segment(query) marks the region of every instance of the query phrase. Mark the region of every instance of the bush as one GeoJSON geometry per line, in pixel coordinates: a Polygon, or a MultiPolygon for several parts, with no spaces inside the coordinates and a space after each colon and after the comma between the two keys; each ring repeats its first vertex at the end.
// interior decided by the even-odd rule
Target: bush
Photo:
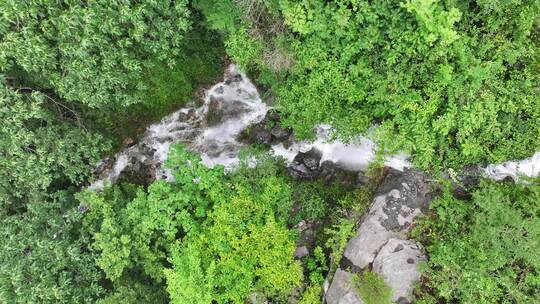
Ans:
{"type": "Polygon", "coordinates": [[[434,215],[421,221],[414,233],[415,237],[426,245],[429,260],[427,269],[423,275],[424,286],[421,291],[420,303],[448,302],[471,303],[533,303],[540,298],[540,186],[537,182],[531,185],[521,185],[501,184],[485,181],[473,194],[472,201],[463,201],[453,198],[448,192],[431,204],[434,215]]]}
{"type": "Polygon", "coordinates": [[[284,126],[293,128],[300,137],[314,138],[313,128],[320,123],[332,124],[337,137],[348,139],[367,132],[374,124],[378,125],[377,139],[388,149],[401,149],[414,155],[414,162],[422,168],[460,167],[480,162],[496,162],[529,156],[540,147],[540,105],[539,92],[540,44],[539,33],[540,1],[424,1],[412,0],[403,2],[341,1],[306,1],[290,0],[265,2],[265,7],[244,5],[253,1],[223,1],[230,10],[218,10],[218,5],[203,9],[209,23],[218,27],[232,40],[226,46],[235,59],[247,66],[254,66],[272,85],[284,126]],[[287,41],[295,64],[289,65],[286,74],[275,72],[279,77],[268,77],[271,64],[262,60],[266,49],[278,48],[282,40],[287,41]],[[246,17],[254,10],[262,15],[271,15],[272,24],[283,23],[290,29],[259,35],[258,22],[246,17]],[[251,36],[245,37],[246,29],[251,36]]]}
{"type": "Polygon", "coordinates": [[[117,108],[140,102],[140,96],[136,93],[145,88],[144,69],[155,59],[172,67],[185,44],[184,36],[191,26],[190,13],[187,0],[171,1],[103,2],[52,2],[7,0],[2,2],[3,17],[0,21],[0,69],[5,71],[9,68],[21,68],[45,88],[52,88],[65,100],[82,102],[92,107],[117,108]]]}
{"type": "Polygon", "coordinates": [[[291,190],[287,180],[274,174],[277,170],[270,162],[271,158],[263,159],[259,166],[248,170],[244,168],[230,175],[225,175],[222,165],[211,169],[204,166],[199,157],[176,145],[170,152],[167,164],[173,171],[175,183],[156,181],[146,189],[128,185],[107,188],[103,194],[87,192],[80,195],[79,199],[90,206],[90,212],[86,218],[86,225],[96,239],[93,246],[98,255],[97,264],[115,285],[114,295],[118,297],[126,293],[125,284],[116,283],[130,279],[142,284],[147,280],[159,289],[161,282],[165,282],[171,303],[241,303],[255,290],[268,297],[284,297],[302,282],[301,265],[293,259],[296,235],[286,225],[288,211],[291,206],[291,190]],[[250,172],[247,176],[241,172],[250,172]]]}
{"type": "Polygon", "coordinates": [[[64,304],[79,303],[94,303],[101,296],[106,295],[106,290],[99,284],[101,273],[94,263],[96,255],[89,251],[87,246],[92,236],[79,230],[83,215],[81,211],[76,208],[76,202],[69,191],[59,191],[49,195],[42,195],[30,194],[25,206],[25,212],[10,214],[4,210],[0,210],[0,220],[2,224],[0,231],[0,303],[60,303],[64,304]]]}

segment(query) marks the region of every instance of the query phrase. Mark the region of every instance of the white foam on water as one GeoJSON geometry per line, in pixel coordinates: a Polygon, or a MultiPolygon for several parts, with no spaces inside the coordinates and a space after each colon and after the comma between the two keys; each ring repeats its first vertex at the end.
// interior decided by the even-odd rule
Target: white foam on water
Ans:
{"type": "Polygon", "coordinates": [[[201,107],[187,106],[163,118],[160,122],[149,126],[137,144],[122,151],[114,157],[114,162],[111,169],[102,172],[101,177],[90,185],[89,189],[100,190],[108,183],[115,183],[122,172],[134,162],[147,162],[156,168],[154,174],[157,178],[163,178],[169,181],[173,180],[171,172],[162,166],[167,158],[171,145],[175,143],[184,143],[191,150],[200,154],[204,164],[211,167],[220,164],[230,167],[239,163],[238,155],[244,144],[237,141],[238,135],[248,126],[259,122],[265,117],[268,107],[261,99],[255,86],[235,65],[230,65],[225,72],[225,80],[215,85],[205,92],[204,103],[201,107]],[[217,113],[217,122],[213,123],[208,122],[208,117],[217,113]]]}
{"type": "MultiPolygon", "coordinates": [[[[137,144],[122,151],[115,156],[113,166],[108,170],[103,171],[100,178],[90,185],[89,189],[100,190],[108,183],[115,183],[122,172],[136,162],[149,164],[146,168],[153,167],[155,177],[173,181],[173,176],[168,169],[163,168],[163,164],[167,158],[171,145],[175,143],[183,143],[191,150],[200,154],[204,164],[210,167],[220,164],[230,169],[239,163],[238,153],[245,145],[237,140],[238,135],[250,125],[260,122],[265,116],[269,108],[261,99],[256,87],[235,65],[230,65],[225,72],[225,80],[216,84],[205,92],[203,105],[199,107],[191,106],[185,107],[163,118],[160,122],[149,126],[137,144]]],[[[295,142],[286,147],[281,143],[270,147],[275,155],[283,157],[290,164],[297,154],[315,148],[322,152],[322,161],[331,160],[346,169],[356,171],[366,169],[369,163],[375,159],[375,144],[363,136],[349,143],[329,140],[331,126],[321,125],[316,130],[316,140],[312,143],[304,141],[295,142]]],[[[386,164],[399,170],[411,166],[406,157],[398,155],[386,158],[386,164]]]]}
{"type": "MultiPolygon", "coordinates": [[[[330,139],[331,126],[327,125],[321,125],[317,127],[315,141],[311,143],[304,141],[294,143],[287,148],[281,143],[273,146],[272,149],[275,155],[283,156],[289,164],[293,161],[295,156],[300,152],[306,152],[314,148],[321,152],[321,162],[327,161],[331,161],[339,165],[344,169],[352,171],[361,171],[366,170],[370,163],[374,161],[376,157],[375,152],[377,147],[375,143],[366,137],[360,136],[347,143],[337,140],[330,139]]],[[[385,165],[401,171],[412,166],[408,159],[404,154],[399,154],[385,157],[385,165]]]]}
{"type": "Polygon", "coordinates": [[[507,177],[512,177],[513,179],[518,181],[524,177],[529,177],[531,178],[540,176],[540,152],[536,152],[532,157],[521,160],[515,161],[508,161],[501,164],[491,164],[487,166],[484,170],[486,176],[492,179],[497,180],[502,180],[507,177]]]}

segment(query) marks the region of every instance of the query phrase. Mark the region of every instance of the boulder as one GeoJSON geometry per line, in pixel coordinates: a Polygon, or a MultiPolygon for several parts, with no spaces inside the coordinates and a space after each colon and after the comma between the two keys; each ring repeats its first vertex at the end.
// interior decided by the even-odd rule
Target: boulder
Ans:
{"type": "Polygon", "coordinates": [[[352,279],[352,273],[343,270],[338,268],[335,273],[330,286],[328,290],[325,295],[326,303],[331,304],[362,304],[364,303],[358,295],[353,284],[352,279]]]}
{"type": "Polygon", "coordinates": [[[410,296],[411,288],[420,278],[420,273],[417,266],[420,261],[425,261],[426,258],[420,245],[415,242],[410,240],[390,239],[380,250],[373,262],[373,271],[381,275],[384,279],[388,286],[392,288],[394,300],[398,303],[403,304],[410,303],[410,296]]]}
{"type": "Polygon", "coordinates": [[[301,247],[297,247],[294,253],[294,257],[298,259],[300,259],[308,255],[309,255],[309,251],[306,246],[299,246],[301,247]]]}
{"type": "Polygon", "coordinates": [[[350,287],[350,279],[354,272],[372,271],[381,275],[394,292],[394,301],[401,304],[410,303],[414,283],[421,277],[417,267],[418,262],[427,260],[420,245],[414,241],[407,239],[407,235],[415,218],[425,212],[431,199],[431,187],[428,176],[417,170],[408,169],[403,172],[391,170],[379,188],[375,196],[370,210],[364,217],[355,236],[348,243],[340,266],[325,296],[327,304],[357,304],[362,303],[358,296],[354,297],[350,293],[356,293],[355,289],[350,287]]]}
{"type": "Polygon", "coordinates": [[[270,131],[267,130],[263,124],[257,124],[252,127],[249,133],[249,142],[253,144],[257,144],[270,145],[272,138],[270,131]]]}
{"type": "Polygon", "coordinates": [[[298,180],[310,180],[314,179],[318,177],[320,172],[319,167],[321,156],[321,152],[314,148],[311,149],[311,150],[305,153],[301,152],[296,155],[293,161],[287,169],[289,174],[294,178],[298,180]]]}
{"type": "Polygon", "coordinates": [[[391,238],[405,238],[412,224],[413,220],[427,210],[428,205],[431,198],[431,187],[428,182],[428,177],[419,171],[407,169],[404,173],[392,169],[379,188],[376,194],[372,205],[364,220],[361,224],[357,232],[357,236],[350,240],[343,255],[347,258],[356,266],[363,269],[372,263],[379,249],[391,238]]]}
{"type": "Polygon", "coordinates": [[[211,94],[208,105],[206,115],[206,121],[207,125],[212,126],[217,125],[224,121],[231,119],[238,116],[239,114],[248,112],[250,108],[247,104],[240,100],[234,100],[225,102],[225,99],[222,97],[216,97],[211,94]]]}
{"type": "Polygon", "coordinates": [[[287,140],[292,134],[292,130],[283,128],[278,124],[276,124],[271,130],[270,134],[271,134],[273,144],[282,142],[287,140]]]}
{"type": "Polygon", "coordinates": [[[134,145],[135,143],[135,142],[131,137],[127,137],[125,138],[124,138],[122,143],[124,147],[130,147],[134,145]]]}

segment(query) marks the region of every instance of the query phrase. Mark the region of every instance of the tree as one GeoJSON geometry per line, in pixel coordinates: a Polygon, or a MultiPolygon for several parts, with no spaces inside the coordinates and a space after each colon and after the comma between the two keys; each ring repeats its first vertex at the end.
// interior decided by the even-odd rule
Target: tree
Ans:
{"type": "Polygon", "coordinates": [[[460,167],[481,162],[500,162],[508,159],[528,157],[540,147],[540,101],[539,97],[540,42],[540,4],[539,0],[519,1],[422,1],[413,0],[402,2],[342,1],[310,1],[296,0],[270,1],[265,5],[275,20],[283,20],[289,31],[271,32],[271,38],[258,34],[257,19],[246,18],[254,10],[262,13],[257,1],[225,1],[218,1],[236,14],[226,14],[211,7],[203,10],[210,24],[227,32],[227,51],[246,67],[255,66],[262,79],[268,79],[264,50],[276,46],[275,41],[286,40],[294,59],[285,73],[278,72],[272,87],[284,126],[293,128],[300,137],[314,137],[313,128],[319,124],[332,124],[337,137],[349,139],[366,132],[374,125],[378,125],[377,139],[387,149],[401,149],[413,154],[415,163],[422,168],[460,167]]]}
{"type": "Polygon", "coordinates": [[[10,214],[4,208],[0,210],[0,220],[2,224],[0,231],[0,303],[94,303],[101,296],[105,295],[105,289],[100,285],[101,273],[94,263],[95,255],[88,250],[87,246],[90,242],[91,235],[83,233],[79,230],[84,209],[77,209],[75,200],[69,191],[59,191],[49,195],[32,193],[26,205],[26,213],[10,214]]]}
{"type": "Polygon", "coordinates": [[[3,71],[22,69],[43,88],[52,88],[64,99],[70,101],[80,101],[92,107],[105,107],[124,106],[140,102],[141,95],[136,94],[144,91],[145,86],[144,77],[145,71],[158,61],[173,67],[176,58],[182,51],[184,34],[190,29],[190,13],[187,0],[163,1],[144,0],[127,2],[123,1],[90,2],[70,1],[65,2],[51,1],[24,1],[8,0],[1,3],[2,16],[0,20],[0,67],[3,71]]]}
{"type": "Polygon", "coordinates": [[[252,292],[257,291],[269,296],[282,296],[301,283],[302,275],[300,264],[293,259],[295,247],[295,234],[286,227],[287,213],[291,206],[291,189],[286,180],[274,174],[276,168],[266,163],[249,170],[245,168],[226,176],[222,166],[208,168],[203,165],[200,158],[186,151],[183,147],[174,146],[166,163],[173,171],[175,183],[156,181],[145,190],[139,187],[127,185],[116,186],[105,190],[102,194],[86,191],[78,196],[81,203],[90,208],[85,220],[85,225],[95,239],[93,248],[98,255],[97,264],[114,284],[123,280],[137,281],[143,285],[148,278],[157,289],[165,278],[170,300],[174,303],[211,303],[215,300],[219,303],[242,303],[252,292]],[[252,169],[260,179],[253,179],[252,169]]]}
{"type": "Polygon", "coordinates": [[[28,197],[42,193],[53,193],[59,189],[63,189],[66,184],[80,185],[90,174],[90,169],[98,160],[102,153],[107,147],[106,143],[100,135],[87,130],[70,108],[44,93],[12,88],[2,79],[0,83],[0,135],[0,156],[0,203],[5,206],[9,205],[16,208],[25,202],[28,197]]]}

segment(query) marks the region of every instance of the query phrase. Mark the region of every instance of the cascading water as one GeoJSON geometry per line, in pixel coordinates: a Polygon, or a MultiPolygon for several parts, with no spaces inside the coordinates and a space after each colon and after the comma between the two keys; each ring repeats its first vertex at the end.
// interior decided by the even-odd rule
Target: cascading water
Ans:
{"type": "MultiPolygon", "coordinates": [[[[230,65],[225,73],[224,81],[215,85],[206,92],[203,105],[199,107],[188,106],[173,113],[149,127],[137,144],[127,148],[115,156],[112,165],[107,169],[101,169],[99,178],[91,184],[90,189],[101,189],[106,182],[115,183],[122,173],[131,168],[135,171],[140,170],[150,170],[153,178],[173,179],[169,171],[162,166],[167,157],[170,146],[175,143],[183,143],[191,150],[200,154],[204,163],[209,166],[220,164],[231,167],[239,162],[238,153],[246,145],[236,139],[247,127],[261,121],[265,116],[269,108],[261,99],[255,86],[235,65],[230,65]]],[[[298,152],[305,152],[314,148],[320,151],[322,156],[321,161],[330,160],[346,169],[356,171],[365,169],[375,157],[375,144],[366,138],[360,138],[348,145],[338,141],[328,141],[329,126],[319,126],[317,130],[317,139],[312,143],[302,141],[294,142],[285,148],[282,142],[272,146],[273,153],[283,157],[290,163],[298,152]]],[[[400,170],[410,165],[404,156],[393,156],[388,158],[386,164],[400,170]]]]}
{"type": "MultiPolygon", "coordinates": [[[[331,125],[321,125],[316,128],[316,137],[315,141],[311,143],[306,141],[296,142],[286,148],[282,143],[272,146],[272,150],[275,155],[283,157],[290,163],[299,152],[306,152],[314,148],[321,153],[321,162],[328,161],[338,164],[344,169],[351,171],[362,171],[366,169],[371,162],[375,160],[376,145],[372,141],[365,137],[359,137],[350,141],[348,144],[337,140],[330,140],[331,125]]],[[[402,154],[388,156],[385,159],[385,165],[392,168],[402,171],[411,165],[406,156],[402,154]]]]}
{"type": "Polygon", "coordinates": [[[244,145],[235,138],[249,125],[259,122],[265,117],[268,107],[261,99],[256,88],[246,76],[239,72],[236,66],[230,65],[226,71],[224,81],[215,85],[206,92],[203,105],[197,108],[192,106],[185,107],[169,115],[157,123],[150,126],[136,145],[127,148],[115,156],[113,165],[108,170],[97,170],[102,171],[98,180],[91,184],[90,189],[101,189],[106,182],[115,183],[121,174],[133,166],[147,170],[152,170],[153,178],[173,179],[170,172],[162,166],[167,157],[170,146],[175,143],[184,143],[190,150],[200,153],[204,163],[209,166],[220,164],[231,166],[239,162],[238,157],[239,152],[244,145]]]}
{"type": "Polygon", "coordinates": [[[489,165],[485,168],[485,172],[488,177],[495,180],[502,180],[507,177],[511,177],[515,180],[518,180],[522,177],[536,177],[540,175],[540,152],[536,152],[532,157],[517,161],[510,161],[500,164],[493,164],[489,165]]]}
{"type": "MultiPolygon", "coordinates": [[[[210,167],[220,163],[230,168],[239,162],[238,153],[246,145],[236,139],[248,126],[258,123],[264,119],[269,108],[261,99],[255,86],[235,65],[230,65],[225,72],[224,80],[206,91],[202,107],[188,106],[173,113],[148,128],[137,144],[127,148],[116,155],[108,167],[103,163],[98,168],[98,179],[88,187],[95,190],[102,189],[105,183],[114,183],[127,170],[149,174],[151,179],[163,179],[172,180],[172,174],[162,166],[167,157],[170,146],[175,143],[184,143],[190,150],[200,154],[204,163],[210,167]]],[[[274,154],[285,158],[288,163],[292,162],[298,153],[316,149],[321,153],[321,162],[331,161],[346,170],[357,171],[365,170],[375,158],[376,145],[368,138],[360,137],[347,144],[339,141],[331,141],[329,137],[330,125],[320,125],[316,131],[316,140],[312,143],[304,141],[294,141],[286,146],[282,143],[275,144],[270,148],[274,154]]],[[[540,152],[529,159],[519,162],[509,162],[499,165],[490,165],[484,171],[488,177],[498,180],[508,176],[516,178],[520,175],[535,176],[540,175],[540,152]]],[[[404,154],[385,157],[385,165],[401,171],[412,165],[404,154]]]]}

